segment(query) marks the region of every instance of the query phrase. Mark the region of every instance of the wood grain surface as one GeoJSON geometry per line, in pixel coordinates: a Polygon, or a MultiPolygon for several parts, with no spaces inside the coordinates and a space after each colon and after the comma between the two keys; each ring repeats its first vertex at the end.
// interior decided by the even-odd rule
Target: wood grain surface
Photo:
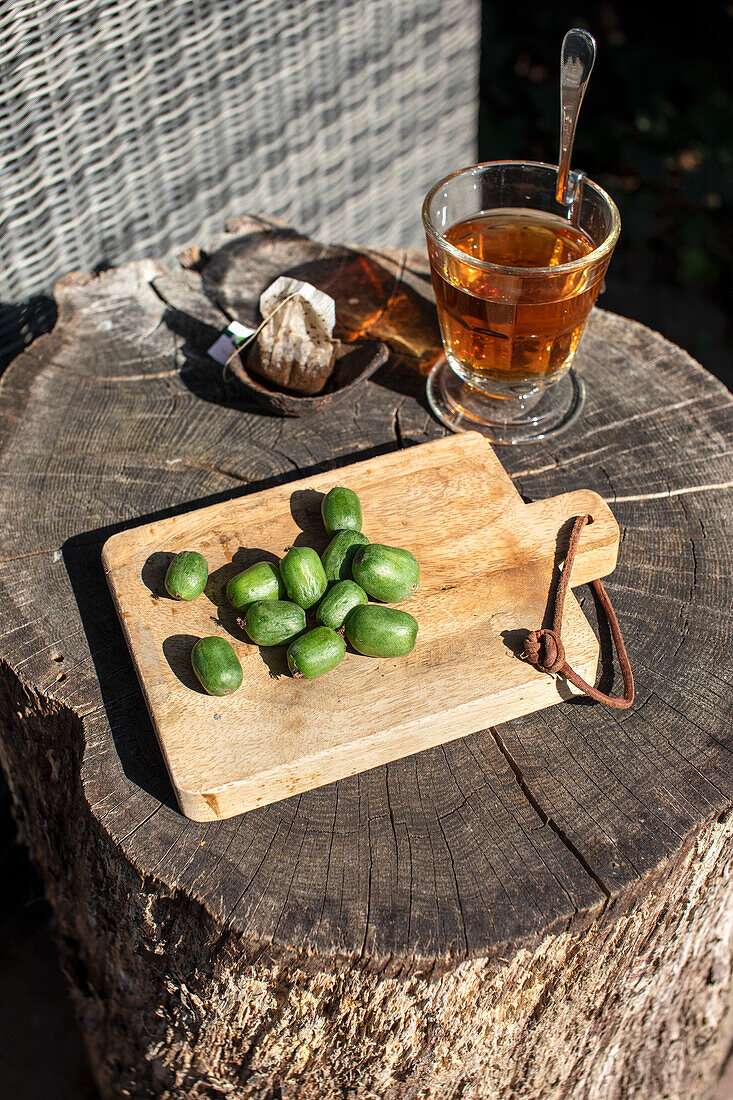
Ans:
{"type": "MultiPolygon", "coordinates": [[[[325,680],[295,681],[287,672],[284,647],[260,647],[249,643],[226,600],[225,585],[242,569],[261,560],[279,561],[290,545],[309,545],[322,552],[329,541],[320,516],[321,499],[335,483],[331,472],[137,527],[110,537],[102,552],[104,567],[179,804],[187,816],[200,821],[221,819],[297,794],[561,701],[579,692],[560,677],[550,677],[519,658],[524,636],[543,623],[569,520],[581,513],[594,515],[578,547],[572,578],[578,585],[614,569],[620,532],[609,508],[596,493],[579,491],[533,505],[524,504],[490,446],[474,432],[351,465],[339,471],[339,480],[360,495],[369,540],[412,549],[420,558],[422,584],[404,608],[419,620],[418,644],[407,658],[377,661],[352,652],[325,680]],[[232,642],[245,675],[238,691],[226,700],[207,696],[198,686],[190,668],[190,652],[198,639],[214,633],[232,642]],[[204,596],[188,603],[167,599],[163,579],[172,556],[188,548],[206,557],[211,575],[204,596]]],[[[570,597],[564,614],[563,637],[569,662],[590,683],[595,679],[599,643],[574,598],[570,597]]]]}
{"type": "MultiPolygon", "coordinates": [[[[575,699],[223,822],[196,823],[182,816],[176,804],[102,570],[101,549],[108,537],[132,526],[323,473],[378,454],[399,454],[445,433],[427,412],[418,364],[435,335],[426,260],[393,250],[381,266],[390,323],[418,297],[424,318],[404,341],[392,335],[393,358],[345,408],[295,421],[262,415],[204,354],[238,301],[308,252],[301,235],[259,218],[241,219],[186,271],[149,259],[97,275],[70,275],[57,286],[58,325],[9,366],[0,384],[0,717],[0,752],[21,833],[42,873],[55,911],[59,946],[101,1089],[107,1097],[389,1097],[573,1100],[683,1100],[706,1096],[731,1037],[733,806],[733,403],[722,385],[659,334],[598,309],[592,314],[576,360],[589,391],[582,417],[572,431],[528,448],[503,449],[499,458],[524,500],[542,500],[584,487],[601,495],[614,513],[621,531],[618,565],[608,581],[636,675],[637,703],[624,714],[575,699]]],[[[607,636],[601,629],[600,684],[615,682],[607,636]]],[[[592,599],[577,589],[585,614],[593,615],[592,599]]]]}

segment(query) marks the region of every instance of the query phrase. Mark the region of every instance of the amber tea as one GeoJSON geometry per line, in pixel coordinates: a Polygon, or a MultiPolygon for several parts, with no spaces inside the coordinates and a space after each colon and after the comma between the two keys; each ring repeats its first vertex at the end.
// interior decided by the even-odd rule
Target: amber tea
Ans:
{"type": "Polygon", "coordinates": [[[571,367],[589,313],[598,295],[621,227],[618,212],[610,197],[582,173],[572,173],[572,198],[567,202],[558,201],[558,166],[533,162],[495,161],[464,168],[438,181],[427,194],[422,211],[445,357],[433,366],[426,385],[428,402],[435,415],[452,430],[478,430],[493,442],[511,444],[542,439],[570,424],[583,405],[584,384],[571,367]]]}
{"type": "Polygon", "coordinates": [[[495,396],[525,394],[552,383],[569,368],[589,312],[597,297],[605,271],[582,264],[562,268],[589,255],[596,246],[587,234],[560,216],[534,209],[501,208],[459,221],[442,234],[444,240],[469,258],[464,264],[446,251],[431,251],[433,282],[445,348],[452,367],[465,381],[495,396]],[[500,266],[501,270],[472,265],[471,259],[500,266]]]}

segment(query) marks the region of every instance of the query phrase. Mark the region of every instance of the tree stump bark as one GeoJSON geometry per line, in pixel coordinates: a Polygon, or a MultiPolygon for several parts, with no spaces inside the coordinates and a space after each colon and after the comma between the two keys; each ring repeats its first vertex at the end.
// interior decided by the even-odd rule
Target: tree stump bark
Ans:
{"type": "MultiPolygon", "coordinates": [[[[243,218],[186,272],[146,260],[98,275],[70,275],[58,285],[59,322],[11,365],[0,384],[2,662],[0,668],[1,754],[22,836],[41,870],[54,908],[59,948],[102,1094],[110,1098],[539,1098],[546,1100],[687,1100],[708,1095],[730,1039],[733,904],[732,625],[733,414],[728,392],[678,348],[636,323],[595,310],[577,359],[589,392],[582,420],[567,434],[529,448],[499,452],[520,491],[531,499],[589,486],[609,500],[623,530],[620,562],[608,585],[623,627],[637,682],[637,704],[622,714],[577,700],[228,821],[200,825],[182,818],[175,805],[103,576],[99,551],[106,537],[127,524],[442,435],[426,410],[419,371],[435,353],[436,333],[425,260],[419,255],[336,250],[335,284],[367,303],[352,325],[389,340],[393,358],[351,401],[299,421],[262,415],[204,354],[228,315],[247,320],[263,279],[332,256],[279,225],[243,218]]],[[[611,681],[607,640],[602,632],[605,688],[611,681]]]]}

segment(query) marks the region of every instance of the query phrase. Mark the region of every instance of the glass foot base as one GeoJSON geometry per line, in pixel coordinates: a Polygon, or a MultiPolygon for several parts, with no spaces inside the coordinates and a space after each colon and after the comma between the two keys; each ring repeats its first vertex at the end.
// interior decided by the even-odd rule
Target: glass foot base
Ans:
{"type": "Polygon", "coordinates": [[[515,444],[542,440],[565,429],[577,419],[585,398],[585,385],[571,370],[553,385],[526,398],[492,398],[469,386],[449,367],[443,357],[432,369],[427,381],[427,398],[432,411],[443,424],[455,432],[475,430],[496,444],[515,444]]]}

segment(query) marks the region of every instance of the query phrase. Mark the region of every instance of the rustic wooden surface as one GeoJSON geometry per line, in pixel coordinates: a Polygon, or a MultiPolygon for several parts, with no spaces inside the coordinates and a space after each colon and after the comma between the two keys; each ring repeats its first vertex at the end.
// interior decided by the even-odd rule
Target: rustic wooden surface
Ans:
{"type": "MultiPolygon", "coordinates": [[[[144,261],[96,276],[70,276],[58,287],[60,322],[10,366],[0,385],[2,661],[0,665],[1,751],[22,833],[45,879],[56,916],[59,947],[102,1091],[108,1097],[464,1097],[686,1100],[707,1095],[730,1037],[733,819],[731,602],[733,421],[728,393],[682,352],[642,326],[596,310],[578,356],[589,394],[582,421],[566,436],[500,455],[521,494],[533,500],[588,486],[608,501],[621,526],[620,560],[608,586],[622,623],[637,681],[636,707],[622,715],[576,700],[228,821],[197,825],[177,812],[102,572],[99,550],[107,537],[142,517],[161,518],[186,504],[214,502],[443,435],[426,410],[419,374],[393,363],[370,380],[353,403],[301,421],[260,415],[202,354],[227,314],[251,301],[253,248],[260,273],[297,265],[300,237],[258,221],[241,220],[199,273],[144,261]]],[[[397,330],[423,296],[422,317],[397,348],[403,362],[431,356],[430,307],[422,257],[388,254],[383,265],[392,303],[374,323],[397,330]]]]}
{"type": "MultiPolygon", "coordinates": [[[[180,808],[197,822],[222,819],[299,794],[556,703],[580,691],[563,679],[542,673],[520,657],[523,637],[543,623],[562,542],[575,515],[594,515],[579,543],[571,578],[578,585],[613,571],[620,532],[608,505],[592,492],[579,491],[529,505],[523,502],[490,446],[478,433],[465,433],[343,467],[338,479],[359,494],[369,539],[418,552],[422,582],[405,607],[419,622],[418,642],[408,658],[376,660],[353,653],[324,681],[297,681],[288,675],[283,647],[263,648],[249,643],[225,598],[226,583],[241,570],[261,559],[280,561],[289,545],[304,544],[323,552],[329,540],[321,519],[321,500],[334,484],[333,471],[116,533],[104,544],[102,561],[180,808]],[[242,665],[243,683],[228,700],[206,696],[191,673],[191,651],[196,639],[216,634],[233,645],[242,665]],[[203,598],[186,603],[167,599],[163,579],[174,554],[195,549],[207,559],[210,577],[203,598]]],[[[563,641],[569,663],[588,682],[595,681],[599,652],[598,641],[573,595],[569,595],[563,615],[563,641]]]]}

